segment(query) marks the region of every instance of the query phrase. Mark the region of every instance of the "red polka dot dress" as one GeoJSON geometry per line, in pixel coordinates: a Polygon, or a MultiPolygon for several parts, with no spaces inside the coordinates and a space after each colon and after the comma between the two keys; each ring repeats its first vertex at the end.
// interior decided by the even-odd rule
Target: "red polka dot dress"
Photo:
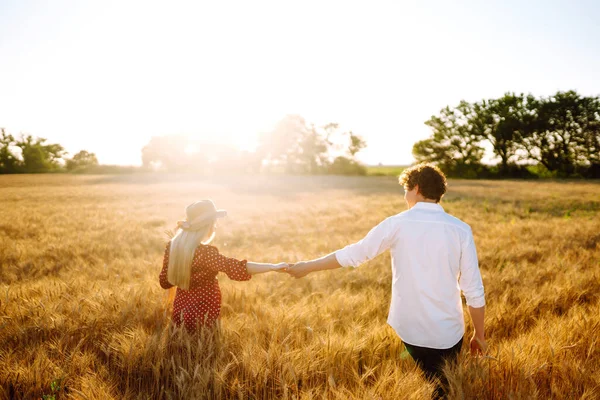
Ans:
{"type": "MultiPolygon", "coordinates": [[[[216,275],[220,272],[224,272],[231,279],[238,281],[248,281],[252,276],[247,272],[245,259],[241,261],[221,255],[215,246],[199,245],[196,249],[192,263],[189,289],[185,290],[178,287],[176,293],[173,306],[173,321],[178,327],[183,323],[187,331],[193,333],[198,325],[213,326],[220,314],[221,304],[221,294],[216,275]]],[[[163,267],[159,277],[161,288],[168,289],[174,286],[167,281],[170,246],[170,242],[166,247],[163,262],[163,267]]]]}

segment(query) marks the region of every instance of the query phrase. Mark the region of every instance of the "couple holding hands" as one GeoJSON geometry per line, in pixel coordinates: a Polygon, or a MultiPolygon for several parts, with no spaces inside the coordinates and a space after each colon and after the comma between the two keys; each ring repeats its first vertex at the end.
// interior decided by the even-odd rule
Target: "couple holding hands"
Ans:
{"type": "Polygon", "coordinates": [[[461,291],[464,295],[475,331],[470,341],[471,353],[476,354],[486,352],[484,329],[485,296],[473,236],[470,226],[445,212],[439,203],[447,188],[446,176],[436,167],[428,164],[419,164],[404,171],[398,180],[404,188],[408,210],[389,217],[373,228],[362,240],[321,258],[292,264],[273,264],[242,261],[222,255],[216,247],[208,245],[214,237],[217,219],[226,216],[226,211],[217,209],[211,200],[202,200],[186,207],[186,221],[178,221],[178,230],[165,249],[162,271],[159,278],[161,286],[166,289],[176,286],[177,290],[173,305],[173,322],[194,333],[198,326],[213,326],[220,315],[221,295],[216,275],[222,271],[231,279],[241,281],[250,279],[252,275],[272,271],[286,272],[297,278],[317,271],[347,267],[356,267],[386,251],[391,251],[392,269],[391,301],[387,323],[397,332],[409,353],[430,380],[440,379],[433,397],[444,397],[446,381],[441,370],[445,361],[455,359],[460,351],[465,331],[461,291]]]}

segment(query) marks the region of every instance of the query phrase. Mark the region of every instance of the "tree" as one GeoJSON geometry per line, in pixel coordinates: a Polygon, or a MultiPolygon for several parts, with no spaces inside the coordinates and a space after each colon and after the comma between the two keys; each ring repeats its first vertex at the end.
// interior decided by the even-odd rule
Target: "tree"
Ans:
{"type": "MultiPolygon", "coordinates": [[[[309,126],[304,118],[298,115],[288,115],[278,122],[272,130],[261,135],[259,147],[257,153],[270,165],[282,165],[286,172],[315,174],[323,170],[328,162],[328,152],[330,144],[328,140],[328,131],[323,128],[318,128],[313,125],[309,126]]],[[[330,128],[336,124],[329,124],[325,126],[330,128]]]]}
{"type": "Polygon", "coordinates": [[[328,168],[328,173],[339,175],[366,175],[367,171],[366,167],[354,159],[346,156],[337,156],[328,168]]]}
{"type": "Polygon", "coordinates": [[[231,144],[217,143],[199,140],[183,135],[153,136],[150,141],[142,150],[142,162],[144,168],[172,172],[190,172],[210,174],[225,173],[237,173],[260,172],[261,160],[255,152],[242,151],[231,144]]]}
{"type": "Polygon", "coordinates": [[[6,133],[5,129],[1,127],[0,132],[0,174],[6,174],[15,173],[19,171],[20,165],[20,161],[13,153],[11,149],[16,145],[15,138],[11,135],[6,133]]]}
{"type": "Polygon", "coordinates": [[[69,171],[74,171],[86,169],[98,165],[98,161],[95,154],[84,150],[82,150],[77,153],[70,159],[66,159],[66,169],[69,171]]]}
{"type": "Polygon", "coordinates": [[[311,174],[316,174],[322,171],[328,162],[327,156],[328,148],[328,144],[325,138],[313,124],[299,137],[296,152],[292,146],[288,166],[290,172],[301,172],[311,174]],[[293,163],[297,165],[289,165],[293,163]]]}
{"type": "Polygon", "coordinates": [[[483,100],[473,105],[472,113],[470,117],[475,132],[480,135],[482,139],[487,139],[490,143],[494,152],[500,159],[500,175],[508,175],[509,163],[517,160],[517,152],[519,148],[518,141],[518,134],[524,130],[524,121],[526,121],[528,111],[526,105],[529,101],[533,101],[532,96],[516,95],[513,93],[507,93],[499,99],[483,100]]]}
{"type": "Polygon", "coordinates": [[[468,172],[481,168],[481,160],[485,151],[480,144],[482,137],[475,128],[473,121],[474,106],[462,100],[459,105],[453,109],[447,107],[441,110],[439,116],[432,116],[426,123],[433,131],[432,137],[415,143],[413,147],[413,154],[418,162],[431,162],[438,165],[447,173],[453,175],[463,175],[468,172]]]}
{"type": "Polygon", "coordinates": [[[536,98],[530,95],[507,93],[502,98],[486,100],[473,104],[463,101],[455,108],[444,107],[438,116],[434,116],[425,123],[432,128],[433,134],[430,138],[414,143],[413,153],[417,161],[436,162],[447,174],[463,176],[479,176],[484,172],[495,172],[480,164],[483,153],[482,142],[489,142],[496,156],[500,159],[499,174],[503,176],[531,176],[530,172],[521,165],[516,164],[517,161],[535,161],[545,170],[557,176],[577,176],[600,177],[600,97],[582,97],[573,91],[559,92],[547,98],[536,98]]]}
{"type": "Polygon", "coordinates": [[[275,125],[272,130],[262,133],[259,137],[259,145],[257,151],[261,158],[271,164],[287,164],[290,159],[294,159],[295,155],[298,151],[298,144],[302,138],[308,133],[308,127],[304,118],[298,115],[287,115],[275,125]]]}
{"type": "Polygon", "coordinates": [[[600,162],[599,158],[600,140],[599,136],[600,126],[600,100],[596,98],[582,97],[574,91],[558,92],[553,96],[539,99],[528,104],[530,120],[526,125],[526,129],[520,134],[520,143],[530,158],[537,161],[550,171],[555,172],[560,176],[569,176],[575,173],[595,167],[600,162]]]}
{"type": "Polygon", "coordinates": [[[206,151],[206,146],[200,149],[198,144],[192,142],[188,136],[184,135],[169,135],[165,136],[154,136],[142,150],[142,159],[143,167],[147,169],[154,169],[172,172],[193,171],[204,171],[209,161],[209,156],[210,152],[206,151]]]}
{"type": "Polygon", "coordinates": [[[20,140],[16,141],[15,145],[21,149],[22,163],[22,171],[28,173],[35,173],[50,172],[58,170],[61,166],[60,161],[65,153],[64,148],[58,144],[45,144],[46,139],[42,138],[34,138],[30,135],[22,136],[20,140]]]}
{"type": "Polygon", "coordinates": [[[348,153],[350,154],[351,158],[355,158],[356,154],[366,147],[367,145],[365,140],[361,137],[355,134],[351,131],[350,130],[349,135],[350,143],[348,149],[348,153]]]}
{"type": "Polygon", "coordinates": [[[581,114],[580,112],[579,123],[581,131],[574,137],[575,147],[575,159],[578,170],[585,176],[593,178],[600,178],[600,97],[585,97],[581,99],[580,106],[581,114]]]}
{"type": "Polygon", "coordinates": [[[357,153],[367,146],[363,138],[351,131],[343,132],[338,132],[339,124],[328,124],[323,128],[327,132],[328,142],[330,146],[339,152],[341,150],[342,154],[334,158],[332,163],[327,168],[329,173],[339,175],[366,175],[367,171],[366,167],[359,162],[356,158],[357,153]],[[335,143],[328,139],[337,134],[340,143],[335,143]]]}
{"type": "Polygon", "coordinates": [[[208,173],[249,173],[267,170],[292,173],[311,174],[327,173],[332,171],[330,167],[335,156],[334,151],[339,146],[339,154],[347,155],[346,160],[338,160],[338,169],[348,165],[353,174],[362,173],[364,167],[355,160],[355,156],[367,143],[359,136],[351,132],[341,132],[338,124],[332,123],[321,126],[310,124],[300,115],[287,115],[276,124],[273,129],[260,135],[257,148],[255,152],[242,151],[230,145],[214,143],[201,143],[184,136],[154,136],[142,150],[142,161],[145,168],[152,169],[162,169],[168,171],[202,171],[208,173]],[[335,144],[334,135],[344,139],[335,144]],[[187,151],[191,147],[196,148],[192,151],[187,151]]]}

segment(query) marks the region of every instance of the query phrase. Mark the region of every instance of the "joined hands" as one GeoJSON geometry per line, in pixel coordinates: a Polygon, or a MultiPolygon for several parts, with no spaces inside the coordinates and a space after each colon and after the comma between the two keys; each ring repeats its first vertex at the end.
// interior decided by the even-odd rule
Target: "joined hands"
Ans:
{"type": "Polygon", "coordinates": [[[302,261],[295,263],[290,263],[288,268],[284,271],[296,278],[301,278],[313,272],[341,268],[341,266],[338,262],[334,252],[326,256],[308,261],[302,261]]]}
{"type": "Polygon", "coordinates": [[[274,272],[283,273],[287,273],[295,278],[299,278],[303,277],[312,272],[310,262],[304,261],[294,263],[289,263],[283,262],[275,264],[272,264],[270,270],[274,272]]]}
{"type": "Polygon", "coordinates": [[[306,261],[302,261],[295,263],[287,263],[283,262],[275,264],[272,264],[271,271],[282,273],[287,273],[292,276],[296,278],[300,278],[305,276],[311,272],[313,272],[311,268],[311,263],[306,261]]]}
{"type": "Polygon", "coordinates": [[[289,268],[294,264],[289,264],[285,262],[280,262],[282,263],[273,264],[271,268],[272,271],[276,272],[280,272],[280,273],[284,272],[288,272],[289,268]]]}
{"type": "Polygon", "coordinates": [[[302,261],[294,264],[290,264],[290,266],[287,270],[286,272],[290,275],[296,278],[301,278],[312,272],[311,267],[311,262],[302,261]]]}

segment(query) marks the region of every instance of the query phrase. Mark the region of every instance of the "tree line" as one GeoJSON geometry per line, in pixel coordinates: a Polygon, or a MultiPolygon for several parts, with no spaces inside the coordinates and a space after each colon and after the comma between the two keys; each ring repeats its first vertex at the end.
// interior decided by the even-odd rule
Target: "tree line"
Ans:
{"type": "MultiPolygon", "coordinates": [[[[431,138],[414,143],[413,154],[417,162],[431,162],[437,164],[451,177],[476,178],[510,177],[523,178],[539,176],[567,178],[571,177],[600,178],[600,97],[584,97],[574,91],[560,92],[548,97],[509,93],[498,99],[490,99],[472,103],[461,101],[456,107],[446,107],[425,122],[432,130],[431,138]],[[486,149],[491,150],[497,162],[494,166],[482,162],[486,149]]],[[[196,141],[186,136],[155,136],[142,149],[142,168],[134,170],[161,170],[171,172],[230,173],[257,173],[330,174],[364,175],[367,169],[355,157],[366,145],[364,139],[350,131],[342,130],[336,122],[319,126],[309,123],[300,115],[288,115],[278,122],[272,130],[259,135],[257,146],[253,151],[241,150],[232,145],[196,141]]],[[[23,135],[17,138],[0,129],[0,173],[81,172],[133,172],[133,167],[100,166],[94,153],[82,150],[69,159],[62,145],[47,143],[46,139],[23,135]]]]}
{"type": "Polygon", "coordinates": [[[93,166],[98,165],[98,161],[95,155],[84,150],[80,151],[70,158],[66,157],[66,152],[61,144],[48,144],[46,139],[32,136],[33,135],[22,135],[18,137],[8,134],[4,128],[0,128],[0,174],[23,173],[38,173],[68,171],[75,171],[93,166]]]}
{"type": "Polygon", "coordinates": [[[418,162],[431,162],[436,164],[450,176],[471,178],[482,177],[528,177],[538,175],[567,178],[572,177],[600,178],[600,97],[584,97],[574,91],[560,92],[548,97],[509,93],[500,98],[471,103],[462,100],[456,107],[446,107],[425,122],[432,130],[431,137],[413,144],[413,155],[418,162]],[[486,165],[482,163],[485,147],[490,148],[498,161],[496,165],[486,165]]]}
{"type": "MultiPolygon", "coordinates": [[[[364,139],[350,131],[343,131],[337,123],[331,123],[321,126],[310,124],[302,117],[297,115],[288,115],[278,122],[272,130],[259,135],[257,148],[252,151],[240,150],[231,144],[215,143],[194,140],[188,136],[178,135],[154,136],[142,150],[142,167],[136,171],[192,172],[211,174],[222,173],[261,173],[326,174],[366,175],[366,167],[356,159],[356,154],[366,146],[364,139]]],[[[16,173],[71,172],[88,172],[99,173],[132,172],[132,168],[113,166],[99,166],[95,153],[82,150],[69,159],[62,145],[56,144],[48,144],[46,139],[23,135],[17,138],[0,129],[0,174],[16,173]]]]}
{"type": "Polygon", "coordinates": [[[331,174],[366,175],[366,167],[357,161],[356,154],[366,146],[366,142],[359,136],[350,131],[343,131],[337,123],[331,123],[321,126],[310,124],[300,115],[288,115],[278,122],[273,129],[259,135],[256,148],[252,151],[239,149],[231,145],[198,141],[186,136],[154,136],[142,150],[143,168],[150,170],[161,170],[173,172],[184,171],[194,171],[208,173],[230,172],[312,174],[331,174]]]}

